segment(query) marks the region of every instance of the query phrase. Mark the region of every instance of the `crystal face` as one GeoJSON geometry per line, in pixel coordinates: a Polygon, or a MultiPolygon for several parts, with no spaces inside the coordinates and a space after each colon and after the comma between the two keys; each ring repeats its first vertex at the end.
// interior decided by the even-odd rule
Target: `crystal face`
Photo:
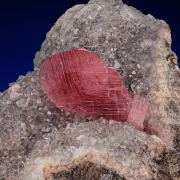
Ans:
{"type": "Polygon", "coordinates": [[[111,67],[103,60],[91,52],[84,49],[76,48],[78,49],[74,49],[56,54],[50,57],[42,64],[39,75],[42,88],[49,98],[57,107],[62,108],[69,111],[78,113],[83,116],[90,115],[96,118],[104,117],[106,120],[128,121],[135,125],[139,129],[143,129],[143,122],[146,116],[148,106],[146,102],[141,98],[137,96],[133,96],[129,93],[122,80],[117,70],[111,67]]]}

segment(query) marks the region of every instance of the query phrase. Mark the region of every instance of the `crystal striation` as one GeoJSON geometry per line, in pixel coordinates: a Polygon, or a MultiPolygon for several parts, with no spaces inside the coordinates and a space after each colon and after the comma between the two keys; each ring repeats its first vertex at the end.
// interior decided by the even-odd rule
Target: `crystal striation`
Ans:
{"type": "Polygon", "coordinates": [[[129,93],[122,80],[119,73],[116,69],[109,66],[108,64],[93,53],[84,49],[80,49],[76,48],[68,51],[58,53],[48,58],[41,67],[40,72],[40,80],[42,88],[48,96],[49,98],[57,107],[62,108],[71,112],[77,112],[83,116],[90,115],[97,118],[103,117],[109,120],[111,119],[120,121],[124,121],[128,120],[132,123],[139,129],[143,129],[143,123],[147,113],[148,107],[145,101],[141,98],[137,96],[133,96],[129,93]]]}

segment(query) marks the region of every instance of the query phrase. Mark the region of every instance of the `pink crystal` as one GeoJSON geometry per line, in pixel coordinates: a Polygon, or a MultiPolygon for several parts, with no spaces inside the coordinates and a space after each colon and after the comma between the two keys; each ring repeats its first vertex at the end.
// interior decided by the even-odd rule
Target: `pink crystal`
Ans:
{"type": "Polygon", "coordinates": [[[42,88],[49,98],[57,107],[62,108],[71,112],[76,112],[83,116],[90,115],[96,118],[103,117],[108,120],[128,121],[135,125],[135,127],[139,129],[143,129],[143,123],[147,113],[148,106],[146,102],[141,98],[137,96],[132,97],[125,86],[119,74],[115,69],[111,67],[103,60],[91,52],[84,49],[72,49],[72,50],[61,52],[50,57],[45,61],[41,67],[40,72],[40,81],[42,88]]]}

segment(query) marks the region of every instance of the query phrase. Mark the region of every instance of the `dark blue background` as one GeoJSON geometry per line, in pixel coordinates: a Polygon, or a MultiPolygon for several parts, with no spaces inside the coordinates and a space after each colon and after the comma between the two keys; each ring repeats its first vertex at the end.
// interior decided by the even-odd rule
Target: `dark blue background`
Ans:
{"type": "MultiPolygon", "coordinates": [[[[0,3],[0,92],[9,87],[9,83],[16,81],[19,75],[26,74],[27,71],[31,71],[33,68],[33,59],[36,51],[40,49],[40,45],[45,38],[45,35],[60,16],[69,8],[76,4],[85,3],[89,0],[25,0],[1,0],[0,3]]],[[[173,44],[173,49],[179,56],[180,54],[180,7],[177,0],[171,1],[173,0],[124,0],[124,3],[131,5],[142,11],[143,13],[147,14],[151,14],[155,17],[159,19],[164,19],[168,23],[169,23],[172,30],[173,44]]]]}

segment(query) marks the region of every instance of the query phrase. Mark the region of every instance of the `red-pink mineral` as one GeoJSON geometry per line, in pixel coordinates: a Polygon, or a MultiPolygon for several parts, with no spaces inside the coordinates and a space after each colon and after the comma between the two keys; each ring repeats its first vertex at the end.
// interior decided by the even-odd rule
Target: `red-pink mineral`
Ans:
{"type": "Polygon", "coordinates": [[[128,121],[135,125],[135,127],[139,129],[143,129],[143,123],[146,116],[148,107],[146,103],[143,99],[136,96],[134,98],[130,95],[121,78],[119,74],[115,69],[111,67],[103,60],[91,52],[84,49],[72,49],[72,50],[61,52],[50,57],[45,61],[41,67],[40,72],[40,81],[42,88],[47,95],[50,100],[58,107],[72,112],[76,112],[83,116],[90,115],[96,118],[103,117],[108,120],[128,121]]]}

